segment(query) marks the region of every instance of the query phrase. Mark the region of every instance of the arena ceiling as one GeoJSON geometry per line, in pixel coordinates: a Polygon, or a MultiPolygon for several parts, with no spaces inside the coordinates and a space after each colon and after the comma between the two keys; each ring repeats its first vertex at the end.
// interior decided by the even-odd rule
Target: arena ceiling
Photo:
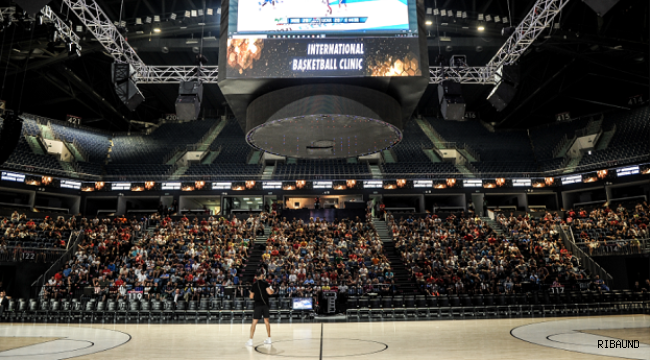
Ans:
{"type": "MultiPolygon", "coordinates": [[[[485,99],[493,87],[485,85],[463,85],[463,93],[470,111],[474,111],[480,118],[501,128],[524,128],[554,121],[554,114],[568,112],[575,117],[606,110],[626,108],[629,97],[641,94],[647,101],[649,88],[649,2],[645,0],[620,0],[604,17],[600,17],[581,0],[572,0],[557,18],[556,24],[539,38],[520,59],[522,81],[515,99],[503,112],[497,113],[485,99]]],[[[83,47],[81,57],[70,57],[64,45],[49,43],[47,28],[18,22],[1,32],[0,68],[3,73],[4,87],[0,98],[7,101],[9,109],[20,107],[22,111],[60,119],[70,114],[82,117],[84,124],[121,132],[138,126],[128,120],[153,122],[168,113],[174,113],[174,103],[178,90],[176,85],[140,85],[147,100],[134,112],[129,112],[117,97],[111,84],[111,59],[89,33],[81,32],[83,47]]],[[[196,53],[200,51],[206,56],[210,65],[217,65],[218,56],[220,17],[217,11],[221,5],[219,0],[96,0],[112,21],[126,21],[127,40],[146,64],[153,65],[193,65],[196,53]],[[213,9],[213,15],[203,19],[185,18],[185,11],[213,9]],[[176,14],[176,20],[170,19],[172,13],[176,14]],[[153,20],[147,25],[147,16],[153,20]],[[141,18],[142,25],[135,23],[141,18]]],[[[534,1],[496,0],[425,0],[426,8],[468,13],[466,17],[426,17],[432,22],[427,27],[429,58],[432,63],[440,53],[447,58],[455,54],[467,55],[469,65],[485,65],[504,42],[501,29],[509,25],[495,19],[509,17],[508,23],[517,24],[530,11],[534,1]],[[479,14],[491,15],[492,21],[478,21],[479,14]],[[476,30],[479,25],[485,26],[484,32],[476,30]]],[[[203,112],[205,116],[223,115],[227,105],[217,85],[208,85],[205,90],[203,112]]],[[[437,113],[437,87],[431,84],[421,99],[417,112],[428,115],[437,113]]],[[[49,4],[60,16],[76,25],[81,24],[74,15],[68,13],[59,0],[54,0],[49,4]]],[[[10,0],[0,0],[0,7],[14,6],[10,0]]]]}

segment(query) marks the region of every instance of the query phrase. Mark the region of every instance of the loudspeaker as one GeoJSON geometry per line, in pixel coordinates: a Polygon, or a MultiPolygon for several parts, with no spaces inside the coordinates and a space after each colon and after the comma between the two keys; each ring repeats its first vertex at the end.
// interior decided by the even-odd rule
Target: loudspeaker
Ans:
{"type": "Polygon", "coordinates": [[[438,86],[438,95],[439,101],[442,101],[442,98],[446,96],[462,96],[461,84],[455,81],[451,80],[443,80],[438,86]]]}
{"type": "Polygon", "coordinates": [[[446,97],[441,101],[440,106],[441,112],[444,119],[449,120],[456,120],[458,121],[463,120],[465,112],[466,105],[462,97],[456,96],[458,97],[446,97]]]}
{"type": "Polygon", "coordinates": [[[112,81],[114,85],[116,93],[120,99],[130,111],[134,111],[140,103],[144,102],[144,95],[141,93],[132,77],[136,72],[130,64],[120,63],[112,63],[112,81]]]}
{"type": "Polygon", "coordinates": [[[488,96],[487,99],[498,112],[502,111],[512,100],[514,98],[516,91],[513,85],[503,82],[495,85],[492,91],[488,96]]]}
{"type": "Polygon", "coordinates": [[[179,95],[175,104],[177,118],[181,120],[194,120],[198,118],[200,111],[203,89],[202,83],[198,81],[191,81],[189,82],[181,82],[179,86],[179,95]]]}
{"type": "Polygon", "coordinates": [[[177,119],[182,120],[196,120],[200,112],[200,102],[196,96],[179,96],[175,103],[176,115],[177,119]]]}
{"type": "Polygon", "coordinates": [[[593,10],[596,12],[598,16],[603,17],[611,8],[617,4],[619,0],[583,0],[583,2],[589,6],[593,10]]]}
{"type": "Polygon", "coordinates": [[[495,73],[496,82],[506,82],[516,87],[517,87],[520,81],[520,69],[519,65],[502,65],[495,73]]]}
{"type": "Polygon", "coordinates": [[[449,120],[461,120],[464,118],[465,110],[465,102],[462,96],[461,84],[452,80],[445,80],[438,85],[438,95],[441,113],[444,119],[449,120]]]}
{"type": "Polygon", "coordinates": [[[0,165],[7,161],[7,160],[13,152],[17,145],[19,140],[22,135],[22,128],[23,122],[19,117],[11,113],[7,113],[4,117],[2,128],[0,131],[0,165]]]}
{"type": "Polygon", "coordinates": [[[29,14],[34,15],[38,13],[44,6],[48,4],[51,0],[15,0],[16,4],[17,4],[25,11],[29,14]]]}

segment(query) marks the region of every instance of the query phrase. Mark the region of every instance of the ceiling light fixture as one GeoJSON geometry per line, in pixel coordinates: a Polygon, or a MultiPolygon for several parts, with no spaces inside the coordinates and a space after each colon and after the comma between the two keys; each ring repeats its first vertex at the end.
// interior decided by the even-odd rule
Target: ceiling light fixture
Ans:
{"type": "Polygon", "coordinates": [[[155,33],[160,33],[161,31],[161,29],[159,28],[154,28],[153,31],[155,33]]]}

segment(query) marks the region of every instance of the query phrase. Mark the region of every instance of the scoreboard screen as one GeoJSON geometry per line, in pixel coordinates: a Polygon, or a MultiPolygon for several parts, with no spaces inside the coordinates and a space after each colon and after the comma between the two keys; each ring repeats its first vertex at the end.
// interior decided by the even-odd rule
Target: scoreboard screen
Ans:
{"type": "Polygon", "coordinates": [[[284,78],[307,77],[374,76],[421,76],[416,0],[229,0],[226,78],[284,78]]]}

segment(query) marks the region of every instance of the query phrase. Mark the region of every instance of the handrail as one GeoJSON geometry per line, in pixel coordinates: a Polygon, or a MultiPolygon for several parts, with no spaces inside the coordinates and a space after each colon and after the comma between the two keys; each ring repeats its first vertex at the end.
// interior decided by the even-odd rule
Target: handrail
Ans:
{"type": "Polygon", "coordinates": [[[4,248],[0,248],[0,261],[7,262],[46,262],[55,261],[67,250],[59,248],[33,247],[12,246],[8,246],[4,248]]]}
{"type": "Polygon", "coordinates": [[[65,263],[69,261],[76,251],[78,246],[84,237],[84,233],[83,229],[78,230],[77,237],[74,242],[63,255],[56,260],[45,273],[44,273],[32,283],[31,287],[38,286],[43,287],[46,281],[54,275],[65,263]]]}
{"type": "Polygon", "coordinates": [[[81,145],[77,140],[78,139],[74,138],[72,144],[75,148],[80,154],[82,156],[82,160],[85,161],[89,161],[89,157],[81,145]]]}
{"type": "Polygon", "coordinates": [[[644,254],[650,252],[650,239],[628,239],[626,240],[596,241],[588,242],[582,242],[576,243],[577,247],[585,249],[583,251],[588,252],[592,256],[626,255],[633,254],[644,254]],[[638,241],[638,246],[632,243],[638,241]],[[593,247],[591,246],[595,244],[598,246],[593,247]],[[619,250],[612,251],[617,248],[619,250]]]}
{"type": "Polygon", "coordinates": [[[613,276],[608,273],[588,255],[581,249],[577,246],[573,237],[573,234],[570,230],[568,236],[565,229],[558,225],[555,225],[556,229],[560,235],[566,248],[574,254],[579,259],[581,263],[592,275],[596,274],[605,281],[613,281],[613,276]]]}
{"type": "MultiPolygon", "coordinates": [[[[95,181],[99,180],[110,181],[163,181],[168,180],[168,175],[100,175],[66,171],[21,164],[7,162],[2,166],[2,170],[17,171],[38,176],[47,175],[65,178],[75,178],[82,181],[95,181]]],[[[616,160],[577,166],[569,173],[564,173],[566,166],[554,170],[522,173],[494,172],[481,172],[480,176],[487,178],[520,177],[541,178],[580,173],[582,171],[587,171],[591,168],[610,169],[616,166],[633,165],[646,165],[645,161],[650,160],[650,154],[644,154],[623,160],[616,160]]],[[[264,180],[261,172],[253,174],[241,175],[218,173],[207,175],[182,175],[181,178],[189,181],[202,180],[231,180],[235,181],[246,180],[264,180]]],[[[413,178],[422,179],[441,179],[463,176],[455,172],[446,173],[440,172],[431,174],[413,173],[396,173],[382,174],[383,178],[388,180],[393,179],[413,178]]],[[[331,180],[356,178],[355,179],[371,178],[372,174],[368,172],[353,175],[330,174],[319,174],[319,179],[331,180]]],[[[297,180],[296,175],[290,174],[284,175],[274,174],[274,180],[297,180]]],[[[474,175],[479,175],[475,171],[474,175]]]]}

